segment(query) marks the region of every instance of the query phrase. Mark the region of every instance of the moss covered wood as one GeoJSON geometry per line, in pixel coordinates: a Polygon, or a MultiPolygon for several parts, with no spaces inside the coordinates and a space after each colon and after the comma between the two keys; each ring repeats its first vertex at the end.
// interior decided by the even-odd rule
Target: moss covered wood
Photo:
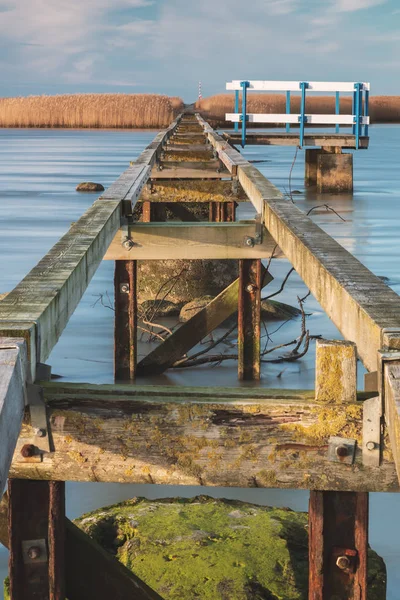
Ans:
{"type": "Polygon", "coordinates": [[[10,472],[12,477],[44,479],[62,479],[82,481],[106,481],[144,483],[247,487],[318,489],[322,490],[395,491],[399,489],[395,469],[390,457],[390,449],[385,450],[385,460],[380,468],[365,468],[362,463],[361,449],[357,449],[355,463],[351,465],[328,461],[328,441],[331,436],[349,437],[361,441],[362,429],[362,401],[337,406],[323,405],[314,401],[314,392],[253,389],[159,387],[149,386],[102,386],[53,383],[44,385],[44,396],[47,404],[55,452],[25,460],[21,455],[21,447],[31,438],[32,429],[28,422],[24,423],[10,472]]]}

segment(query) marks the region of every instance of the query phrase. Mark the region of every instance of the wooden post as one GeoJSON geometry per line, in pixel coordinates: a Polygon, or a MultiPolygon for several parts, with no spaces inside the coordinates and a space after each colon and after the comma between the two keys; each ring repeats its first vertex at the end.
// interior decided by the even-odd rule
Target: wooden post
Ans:
{"type": "Polygon", "coordinates": [[[9,532],[10,554],[9,568],[10,584],[10,599],[15,600],[65,600],[64,554],[65,542],[65,489],[64,482],[19,480],[9,480],[9,532]]]}
{"type": "MultiPolygon", "coordinates": [[[[329,600],[336,598],[351,600],[367,600],[367,560],[368,538],[368,493],[311,491],[309,507],[309,600],[329,600]]],[[[322,403],[333,404],[342,404],[356,400],[356,346],[351,342],[317,340],[316,379],[316,399],[322,403]]]]}
{"type": "Polygon", "coordinates": [[[262,269],[261,260],[244,259],[239,261],[239,286],[238,309],[238,374],[239,380],[260,380],[260,345],[261,323],[261,303],[262,269]]]}
{"type": "Polygon", "coordinates": [[[128,260],[126,261],[115,261],[115,276],[114,280],[115,296],[115,329],[114,336],[115,340],[114,351],[114,373],[116,381],[131,381],[135,380],[137,359],[137,261],[128,260]]]}

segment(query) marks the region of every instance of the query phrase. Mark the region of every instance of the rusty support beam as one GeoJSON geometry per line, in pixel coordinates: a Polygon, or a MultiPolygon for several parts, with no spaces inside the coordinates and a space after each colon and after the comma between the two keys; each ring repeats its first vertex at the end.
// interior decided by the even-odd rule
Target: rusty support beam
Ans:
{"type": "Polygon", "coordinates": [[[115,275],[114,279],[115,295],[115,319],[114,342],[114,373],[116,381],[131,381],[135,380],[137,359],[137,261],[128,260],[126,261],[115,261],[115,275]]]}
{"type": "Polygon", "coordinates": [[[238,309],[238,374],[239,380],[260,380],[260,344],[261,322],[261,299],[262,277],[262,269],[261,260],[244,259],[239,261],[239,286],[238,309]]]}
{"type": "MultiPolygon", "coordinates": [[[[311,491],[309,506],[309,600],[331,600],[335,598],[350,600],[367,600],[368,509],[369,503],[368,493],[311,491]]],[[[318,340],[316,351],[316,398],[320,403],[345,408],[346,404],[350,405],[357,397],[356,387],[357,375],[356,371],[357,355],[357,347],[353,342],[318,340]]],[[[337,461],[345,462],[348,452],[346,442],[351,444],[352,440],[335,438],[337,461]]],[[[342,468],[347,468],[343,463],[342,468]]]]}
{"type": "Polygon", "coordinates": [[[368,493],[338,492],[327,492],[311,491],[309,507],[309,600],[330,600],[334,597],[349,600],[367,600],[367,560],[368,538],[368,493]]]}
{"type": "Polygon", "coordinates": [[[10,584],[10,599],[15,600],[65,600],[64,550],[65,546],[65,482],[55,482],[15,480],[9,480],[9,532],[10,554],[9,568],[10,584]]]}

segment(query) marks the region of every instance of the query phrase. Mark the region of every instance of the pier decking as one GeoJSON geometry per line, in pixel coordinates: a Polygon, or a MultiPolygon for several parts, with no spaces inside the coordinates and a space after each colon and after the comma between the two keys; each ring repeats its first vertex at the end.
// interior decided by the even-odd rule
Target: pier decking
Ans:
{"type": "Polygon", "coordinates": [[[327,600],[333,594],[351,600],[367,600],[368,492],[399,491],[400,457],[400,297],[304,214],[199,115],[183,114],[140,155],[0,304],[0,486],[10,477],[8,505],[0,511],[0,541],[10,547],[11,600],[51,599],[68,600],[123,598],[153,599],[160,598],[65,519],[63,481],[85,481],[310,489],[310,600],[327,600]],[[140,376],[163,373],[227,318],[238,312],[238,380],[260,379],[260,323],[261,289],[273,279],[260,260],[282,255],[287,258],[344,337],[344,341],[317,340],[316,391],[280,391],[261,388],[196,388],[141,385],[140,376]],[[140,362],[137,358],[137,260],[202,259],[237,259],[240,277],[140,362]],[[45,364],[102,259],[115,260],[115,385],[93,385],[50,381],[50,370],[45,364]],[[360,358],[369,372],[367,391],[356,390],[356,357],[360,358]],[[255,219],[236,221],[237,202],[251,202],[255,219]],[[193,201],[209,205],[209,223],[200,222],[190,210],[193,201]],[[175,216],[166,221],[165,207],[175,216]],[[3,532],[9,511],[8,536],[3,532]]]}

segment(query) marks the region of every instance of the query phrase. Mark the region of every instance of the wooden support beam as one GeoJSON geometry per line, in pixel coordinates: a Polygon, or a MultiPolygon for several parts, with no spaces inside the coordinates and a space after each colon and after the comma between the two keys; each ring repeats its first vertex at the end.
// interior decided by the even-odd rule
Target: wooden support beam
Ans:
{"type": "MultiPolygon", "coordinates": [[[[368,507],[368,493],[354,493],[311,491],[309,507],[309,600],[330,600],[334,597],[350,600],[367,600],[368,507]]],[[[327,405],[345,408],[353,404],[356,397],[356,345],[350,342],[317,340],[316,375],[316,399],[327,405]]],[[[349,449],[345,436],[335,436],[336,447],[331,449],[336,458],[330,458],[343,467],[343,463],[349,455],[349,449]]]]}
{"type": "Polygon", "coordinates": [[[115,298],[114,361],[114,375],[116,381],[122,381],[127,380],[134,381],[136,373],[137,353],[137,261],[133,260],[122,261],[118,260],[115,264],[114,288],[115,298]]]}
{"type": "Polygon", "coordinates": [[[328,458],[330,436],[346,436],[349,428],[356,439],[361,440],[363,423],[362,400],[372,395],[361,392],[355,402],[338,405],[316,403],[314,391],[274,390],[259,388],[187,388],[178,386],[101,385],[70,384],[59,382],[44,384],[44,398],[47,406],[54,452],[42,454],[42,460],[33,462],[21,455],[21,448],[32,439],[33,432],[29,422],[24,423],[10,471],[11,477],[130,483],[148,483],[178,485],[192,485],[357,491],[400,491],[395,468],[387,453],[380,468],[363,466],[361,444],[357,445],[353,464],[333,462],[328,458]]]}
{"type": "Polygon", "coordinates": [[[29,370],[25,340],[21,339],[8,339],[0,338],[0,494],[4,489],[16,443],[19,435],[24,414],[26,395],[26,386],[29,370]]]}
{"type": "Polygon", "coordinates": [[[389,433],[391,447],[397,469],[398,476],[400,481],[400,360],[389,360],[383,364],[383,387],[385,403],[384,409],[386,425],[389,433]]]}
{"type": "Polygon", "coordinates": [[[229,286],[224,290],[205,307],[177,329],[170,336],[148,355],[138,363],[137,370],[137,375],[141,376],[161,374],[170,367],[229,317],[237,312],[237,304],[239,284],[238,278],[229,286]]]}
{"type": "MultiPolygon", "coordinates": [[[[254,243],[256,232],[256,225],[254,221],[209,223],[205,222],[193,222],[189,224],[184,222],[171,221],[164,223],[139,223],[129,226],[129,236],[134,244],[131,249],[127,249],[123,243],[127,232],[118,230],[103,260],[147,260],[210,259],[270,258],[276,246],[268,231],[264,230],[262,243],[254,243]]],[[[233,217],[234,210],[225,209],[219,213],[219,217],[226,219],[233,217]]],[[[283,256],[275,251],[274,257],[283,256]]]]}
{"type": "Polygon", "coordinates": [[[261,324],[261,299],[262,277],[262,269],[261,260],[239,260],[239,283],[238,306],[238,374],[239,380],[260,380],[260,346],[261,324]]]}
{"type": "MultiPolygon", "coordinates": [[[[101,547],[69,520],[65,517],[65,580],[66,594],[69,600],[88,600],[92,598],[99,600],[126,600],[131,598],[137,600],[162,600],[162,598],[109,553],[101,547]]],[[[5,547],[9,548],[8,523],[8,498],[6,494],[0,503],[0,541],[5,547]]]]}
{"type": "Polygon", "coordinates": [[[10,554],[9,568],[10,584],[10,597],[14,600],[65,600],[65,577],[64,573],[65,561],[64,555],[65,539],[65,511],[64,482],[58,482],[10,480],[8,489],[9,501],[9,532],[10,554]]]}

